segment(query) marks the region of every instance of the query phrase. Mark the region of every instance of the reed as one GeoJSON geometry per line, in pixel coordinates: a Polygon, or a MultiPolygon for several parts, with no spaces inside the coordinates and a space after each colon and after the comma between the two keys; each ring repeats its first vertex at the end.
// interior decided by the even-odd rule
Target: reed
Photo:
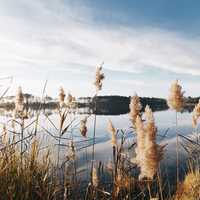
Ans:
{"type": "Polygon", "coordinates": [[[22,156],[24,149],[23,151],[24,134],[25,119],[27,118],[27,113],[25,109],[24,96],[22,92],[22,88],[20,87],[18,87],[18,89],[16,93],[15,100],[14,118],[14,119],[13,125],[16,126],[14,125],[16,122],[19,126],[20,124],[20,133],[21,139],[20,137],[21,143],[21,164],[23,161],[23,156],[22,156]],[[19,121],[16,120],[19,119],[19,121]]]}
{"type": "MultiPolygon", "coordinates": [[[[165,189],[161,183],[163,180],[160,171],[160,163],[164,155],[164,146],[157,143],[158,132],[153,113],[150,107],[147,105],[142,115],[140,99],[137,94],[131,97],[129,108],[130,108],[129,118],[136,134],[130,139],[130,129],[126,130],[116,129],[112,121],[108,120],[107,130],[110,134],[113,157],[112,161],[106,169],[104,162],[98,161],[98,166],[95,165],[95,149],[97,120],[96,116],[97,106],[96,98],[102,88],[104,76],[102,66],[96,68],[95,81],[95,94],[93,99],[94,107],[94,125],[93,136],[88,135],[88,128],[87,121],[89,116],[82,118],[76,115],[74,111],[76,107],[76,98],[69,93],[66,95],[64,89],[60,88],[58,95],[58,105],[56,114],[59,119],[58,125],[46,114],[45,122],[49,125],[44,125],[40,124],[38,114],[35,120],[30,118],[26,120],[29,117],[28,102],[25,98],[21,87],[18,89],[15,100],[15,108],[13,116],[13,121],[15,128],[10,127],[10,122],[2,124],[0,152],[0,199],[19,200],[38,200],[85,199],[89,200],[98,199],[113,199],[117,200],[126,199],[150,200],[157,199],[166,199],[161,192],[165,189]],[[86,157],[86,162],[91,161],[91,167],[81,166],[77,167],[81,150],[85,150],[87,156],[87,148],[92,146],[92,157],[90,161],[86,157]],[[37,137],[46,134],[51,137],[56,144],[43,146],[37,137]],[[57,158],[54,154],[55,162],[52,154],[58,144],[58,151],[57,158]],[[81,177],[87,177],[91,180],[81,180],[81,177]],[[61,157],[61,150],[64,150],[64,156],[61,157]],[[132,152],[136,154],[131,160],[132,152]],[[39,128],[34,129],[35,125],[39,128]]],[[[193,161],[190,165],[192,170],[185,176],[185,180],[181,183],[179,181],[179,167],[178,146],[179,144],[177,126],[177,113],[180,112],[183,106],[183,94],[181,86],[175,80],[170,89],[170,94],[168,100],[168,104],[176,113],[176,122],[177,182],[177,191],[172,200],[183,199],[196,200],[200,197],[199,190],[199,166],[193,161]]],[[[200,114],[200,101],[193,110],[192,119],[194,127],[197,127],[200,114]]],[[[199,143],[192,140],[192,144],[195,145],[195,157],[192,153],[192,159],[199,157],[199,143]]]]}
{"type": "Polygon", "coordinates": [[[99,67],[98,65],[96,69],[95,80],[94,84],[96,88],[96,93],[102,89],[102,82],[105,77],[103,72],[102,74],[102,70],[103,62],[99,67]]]}
{"type": "Polygon", "coordinates": [[[184,100],[183,96],[184,92],[182,92],[182,88],[180,84],[179,86],[178,80],[177,80],[173,82],[170,88],[170,91],[169,96],[167,102],[169,106],[172,110],[175,110],[175,115],[176,133],[176,154],[177,176],[177,186],[178,188],[179,180],[179,145],[178,128],[178,117],[177,113],[180,112],[183,107],[184,100]]]}
{"type": "Polygon", "coordinates": [[[99,181],[96,168],[93,167],[92,176],[92,184],[94,187],[98,187],[99,183],[99,181]]]}
{"type": "Polygon", "coordinates": [[[200,177],[199,170],[195,170],[197,171],[192,171],[187,174],[183,182],[178,189],[174,198],[172,199],[175,200],[198,200],[200,197],[200,177]]]}
{"type": "Polygon", "coordinates": [[[63,88],[63,87],[60,88],[59,97],[59,102],[61,109],[65,104],[65,96],[66,98],[65,92],[63,88]]]}
{"type": "Polygon", "coordinates": [[[23,115],[20,117],[23,117],[24,105],[24,97],[22,92],[22,88],[20,87],[18,87],[18,88],[15,99],[15,109],[16,113],[20,115],[21,114],[23,115]]]}
{"type": "Polygon", "coordinates": [[[170,88],[169,96],[167,100],[168,105],[171,109],[177,111],[175,112],[180,112],[182,110],[183,106],[184,100],[183,96],[184,92],[182,92],[182,88],[180,84],[179,85],[178,80],[177,80],[173,82],[170,88]]]}
{"type": "Polygon", "coordinates": [[[59,137],[58,151],[57,160],[57,165],[59,168],[60,154],[60,146],[62,133],[63,129],[63,125],[65,120],[67,116],[65,113],[66,113],[66,108],[64,108],[66,106],[65,101],[65,95],[66,97],[64,89],[61,86],[59,93],[58,98],[59,96],[59,106],[58,110],[59,108],[60,118],[60,122],[59,137]],[[64,111],[62,110],[64,109],[64,111]]]}
{"type": "MultiPolygon", "coordinates": [[[[92,179],[92,174],[93,168],[95,157],[95,149],[96,133],[96,120],[97,122],[96,115],[97,106],[96,97],[98,96],[98,92],[102,89],[102,84],[103,84],[102,82],[105,77],[103,72],[102,71],[103,67],[102,69],[103,64],[103,63],[99,66],[97,66],[96,70],[95,79],[94,86],[95,84],[96,92],[93,98],[94,106],[94,121],[93,136],[93,140],[92,157],[91,173],[91,177],[92,179]]],[[[92,181],[91,182],[92,184],[92,181]]]]}
{"type": "Polygon", "coordinates": [[[38,141],[33,141],[29,150],[24,155],[23,159],[23,163],[21,163],[20,158],[20,152],[18,152],[17,147],[13,145],[11,146],[7,145],[7,148],[3,151],[0,152],[0,185],[1,183],[0,191],[1,199],[9,199],[13,200],[24,199],[36,199],[40,200],[45,199],[49,200],[55,197],[55,193],[56,187],[55,183],[51,176],[51,168],[49,154],[41,155],[43,159],[39,162],[39,145],[38,141]]]}
{"type": "Polygon", "coordinates": [[[192,115],[192,125],[194,129],[197,125],[198,120],[200,116],[200,99],[198,103],[199,104],[196,104],[193,110],[192,115]]]}
{"type": "Polygon", "coordinates": [[[139,116],[138,115],[136,122],[137,143],[136,152],[136,162],[140,168],[140,172],[139,179],[147,178],[152,180],[155,174],[157,173],[159,164],[163,156],[163,146],[158,145],[156,142],[156,138],[157,128],[156,128],[154,119],[152,111],[148,105],[147,105],[145,109],[145,117],[146,121],[144,124],[139,116]]]}
{"type": "Polygon", "coordinates": [[[140,116],[141,114],[142,104],[141,106],[140,99],[136,93],[135,95],[131,97],[131,98],[129,106],[130,112],[129,114],[131,122],[132,122],[133,128],[135,128],[135,124],[136,122],[137,116],[140,116]]]}
{"type": "Polygon", "coordinates": [[[113,125],[111,121],[111,120],[108,121],[108,125],[107,129],[108,131],[111,135],[111,144],[113,147],[117,147],[117,138],[116,137],[117,131],[113,125]]]}
{"type": "Polygon", "coordinates": [[[195,129],[194,133],[196,133],[196,138],[197,144],[199,142],[198,137],[199,137],[198,134],[198,120],[200,116],[200,99],[198,103],[199,104],[196,104],[193,110],[192,115],[192,123],[193,129],[195,129]]]}
{"type": "Polygon", "coordinates": [[[87,137],[86,136],[88,130],[87,129],[87,124],[86,126],[87,122],[87,117],[86,117],[80,121],[80,129],[79,127],[80,132],[83,137],[87,137]]]}

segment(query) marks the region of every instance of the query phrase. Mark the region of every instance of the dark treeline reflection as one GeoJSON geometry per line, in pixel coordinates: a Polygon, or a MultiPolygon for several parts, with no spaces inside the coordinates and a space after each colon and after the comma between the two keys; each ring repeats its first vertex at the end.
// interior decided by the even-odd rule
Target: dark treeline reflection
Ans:
{"type": "MultiPolygon", "coordinates": [[[[125,114],[129,113],[129,109],[130,97],[116,96],[98,96],[100,97],[96,97],[92,98],[91,97],[83,98],[79,98],[75,104],[74,105],[74,109],[72,109],[72,112],[75,112],[79,114],[86,114],[109,115],[116,115],[125,114]]],[[[38,110],[42,110],[47,115],[51,115],[55,113],[58,108],[59,104],[55,101],[50,101],[52,102],[27,102],[26,105],[26,109],[32,112],[33,117],[38,110]]],[[[144,109],[147,104],[150,106],[153,111],[162,111],[167,110],[169,109],[167,103],[165,99],[157,98],[142,97],[140,98],[143,108],[144,109]]],[[[11,115],[11,114],[14,109],[14,103],[1,103],[0,106],[0,115],[11,115]]],[[[189,103],[186,103],[184,108],[181,112],[192,112],[193,108],[194,108],[194,104],[189,103]]]]}

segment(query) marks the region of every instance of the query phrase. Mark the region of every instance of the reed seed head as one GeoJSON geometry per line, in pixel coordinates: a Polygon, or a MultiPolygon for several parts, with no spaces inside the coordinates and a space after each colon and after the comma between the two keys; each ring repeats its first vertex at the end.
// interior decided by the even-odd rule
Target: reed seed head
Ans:
{"type": "Polygon", "coordinates": [[[99,183],[98,175],[97,172],[96,168],[93,167],[92,172],[92,183],[94,187],[98,187],[99,183]]]}
{"type": "Polygon", "coordinates": [[[130,104],[129,103],[130,114],[129,112],[130,119],[133,125],[133,127],[135,127],[136,119],[139,114],[140,116],[140,112],[142,108],[142,106],[140,102],[140,99],[136,93],[135,95],[131,97],[130,104]]]}
{"type": "Polygon", "coordinates": [[[170,93],[167,101],[168,105],[171,109],[176,110],[177,112],[181,111],[181,110],[183,106],[184,101],[182,89],[181,84],[180,86],[177,79],[175,82],[173,82],[170,88],[170,93]]]}
{"type": "Polygon", "coordinates": [[[87,126],[86,125],[87,121],[87,117],[86,117],[80,121],[80,129],[79,129],[82,136],[85,137],[86,137],[87,131],[87,126]]]}
{"type": "Polygon", "coordinates": [[[192,124],[194,128],[197,126],[197,122],[200,116],[200,99],[197,105],[196,104],[193,110],[192,117],[192,124]]]}
{"type": "Polygon", "coordinates": [[[136,154],[135,163],[139,165],[140,167],[140,164],[143,160],[144,156],[145,142],[145,134],[146,134],[145,132],[144,125],[140,116],[138,115],[136,119],[135,128],[136,126],[137,140],[137,145],[135,150],[136,154]]]}
{"type": "Polygon", "coordinates": [[[157,143],[151,143],[153,142],[149,141],[145,144],[147,145],[145,149],[144,159],[142,163],[141,162],[142,166],[140,167],[141,171],[141,174],[140,172],[139,178],[140,180],[144,178],[150,179],[152,180],[154,176],[157,172],[159,164],[163,156],[163,147],[159,145],[155,144],[157,143]]]}
{"type": "Polygon", "coordinates": [[[146,122],[145,127],[147,140],[152,141],[154,141],[155,143],[156,139],[157,127],[155,126],[155,122],[154,118],[153,113],[150,107],[147,105],[145,109],[145,114],[146,122]]]}
{"type": "Polygon", "coordinates": [[[146,122],[144,123],[141,118],[141,117],[138,116],[136,120],[136,128],[137,138],[136,157],[136,163],[140,168],[140,172],[139,179],[147,178],[152,180],[157,171],[159,163],[161,160],[163,156],[163,148],[165,147],[156,144],[156,136],[157,130],[154,119],[153,113],[149,106],[147,105],[145,109],[145,116],[146,122]]]}
{"type": "Polygon", "coordinates": [[[73,140],[71,140],[69,144],[68,155],[67,154],[68,159],[74,161],[76,158],[75,148],[73,140]]]}
{"type": "Polygon", "coordinates": [[[68,105],[72,103],[73,97],[69,92],[67,98],[67,103],[68,105]]]}
{"type": "Polygon", "coordinates": [[[117,144],[117,140],[116,135],[117,132],[111,121],[111,120],[108,121],[108,125],[107,129],[109,133],[110,133],[112,138],[111,139],[111,143],[113,147],[115,146],[116,148],[117,144]]]}
{"type": "Polygon", "coordinates": [[[18,87],[18,88],[15,99],[15,108],[16,112],[23,112],[24,108],[24,97],[22,92],[22,88],[20,87],[18,87]]]}
{"type": "Polygon", "coordinates": [[[96,90],[97,92],[101,90],[102,88],[102,81],[105,77],[103,73],[102,72],[102,66],[98,66],[96,69],[96,73],[94,85],[96,86],[96,90]]]}
{"type": "Polygon", "coordinates": [[[65,93],[64,89],[61,87],[59,93],[59,101],[60,107],[63,107],[64,106],[65,96],[66,96],[65,93]]]}

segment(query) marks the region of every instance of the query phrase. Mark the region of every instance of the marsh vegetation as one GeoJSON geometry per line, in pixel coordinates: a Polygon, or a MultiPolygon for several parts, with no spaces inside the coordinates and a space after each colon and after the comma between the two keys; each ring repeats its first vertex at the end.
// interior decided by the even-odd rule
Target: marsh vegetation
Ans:
{"type": "Polygon", "coordinates": [[[167,172],[168,165],[163,164],[165,159],[169,141],[165,140],[170,129],[166,128],[165,132],[159,133],[153,111],[159,109],[160,103],[156,109],[156,105],[147,105],[142,98],[135,94],[129,99],[128,118],[126,122],[127,127],[119,127],[120,124],[116,124],[106,116],[106,132],[110,135],[109,148],[99,144],[97,132],[100,123],[98,113],[100,104],[96,100],[99,96],[99,91],[103,89],[103,81],[104,77],[102,65],[96,68],[95,81],[95,91],[92,100],[92,107],[93,111],[82,114],[79,113],[78,106],[76,99],[72,94],[66,94],[64,88],[60,88],[58,95],[58,102],[53,104],[53,115],[48,114],[50,111],[44,109],[45,85],[42,94],[43,101],[37,103],[37,109],[33,110],[28,104],[26,95],[24,95],[21,87],[18,88],[15,98],[15,103],[10,111],[10,115],[4,116],[1,119],[0,169],[0,199],[19,200],[23,200],[39,199],[43,200],[94,199],[152,199],[166,199],[185,200],[187,199],[196,200],[200,198],[199,153],[200,153],[198,127],[198,120],[200,116],[200,102],[196,105],[193,111],[191,119],[187,119],[193,128],[189,134],[185,135],[180,131],[179,114],[184,109],[185,100],[180,84],[177,80],[171,85],[169,95],[166,101],[165,107],[169,106],[172,111],[170,111],[175,125],[173,131],[176,136],[176,140],[170,144],[170,148],[175,148],[175,159],[172,159],[173,165],[173,178],[167,172]],[[99,159],[99,148],[104,156],[109,154],[109,160],[99,159]],[[187,155],[184,159],[186,164],[183,165],[181,159],[181,150],[187,155]]]}

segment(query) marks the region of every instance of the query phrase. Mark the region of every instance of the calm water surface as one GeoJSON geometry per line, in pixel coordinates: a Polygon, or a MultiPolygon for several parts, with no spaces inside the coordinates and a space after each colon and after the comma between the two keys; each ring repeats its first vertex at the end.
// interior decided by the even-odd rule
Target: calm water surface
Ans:
{"type": "MultiPolygon", "coordinates": [[[[63,135],[63,139],[61,141],[62,146],[60,147],[61,155],[61,161],[65,160],[67,152],[68,139],[73,137],[78,151],[77,160],[77,166],[81,168],[87,167],[91,161],[92,142],[94,126],[94,115],[91,115],[88,119],[87,125],[88,129],[87,138],[82,137],[79,132],[79,120],[88,115],[77,115],[73,124],[71,128],[70,126],[68,132],[63,135]]],[[[111,120],[116,128],[125,130],[126,132],[130,132],[130,127],[131,125],[128,114],[121,115],[97,115],[96,132],[95,159],[95,161],[103,161],[104,163],[109,162],[112,158],[112,148],[110,142],[110,135],[107,130],[108,120],[111,120]]],[[[175,112],[168,110],[166,111],[162,111],[154,112],[155,121],[158,128],[158,143],[167,144],[163,161],[162,160],[162,165],[173,171],[176,161],[175,151],[176,149],[175,141],[176,137],[175,118],[175,112]],[[166,130],[167,134],[165,136],[166,130]]],[[[56,159],[57,151],[59,140],[49,135],[50,132],[53,136],[58,136],[58,130],[54,127],[59,127],[59,119],[58,114],[49,115],[49,120],[44,116],[40,116],[40,121],[38,129],[38,136],[41,141],[41,148],[45,148],[46,146],[50,146],[56,159]],[[49,134],[48,132],[44,130],[48,130],[49,134]],[[51,122],[53,122],[53,126],[51,122]]],[[[185,112],[178,114],[178,131],[180,135],[190,136],[192,133],[191,118],[191,113],[185,112]]],[[[186,159],[184,150],[180,146],[180,159],[183,167],[186,162],[186,159]]],[[[127,135],[127,145],[133,143],[135,136],[131,133],[127,135]]],[[[8,116],[1,116],[0,119],[2,123],[8,121],[8,116]]],[[[75,118],[72,114],[69,121],[75,118]]],[[[33,117],[27,124],[34,120],[33,117]]],[[[180,141],[184,142],[182,138],[180,138],[180,141]]]]}

